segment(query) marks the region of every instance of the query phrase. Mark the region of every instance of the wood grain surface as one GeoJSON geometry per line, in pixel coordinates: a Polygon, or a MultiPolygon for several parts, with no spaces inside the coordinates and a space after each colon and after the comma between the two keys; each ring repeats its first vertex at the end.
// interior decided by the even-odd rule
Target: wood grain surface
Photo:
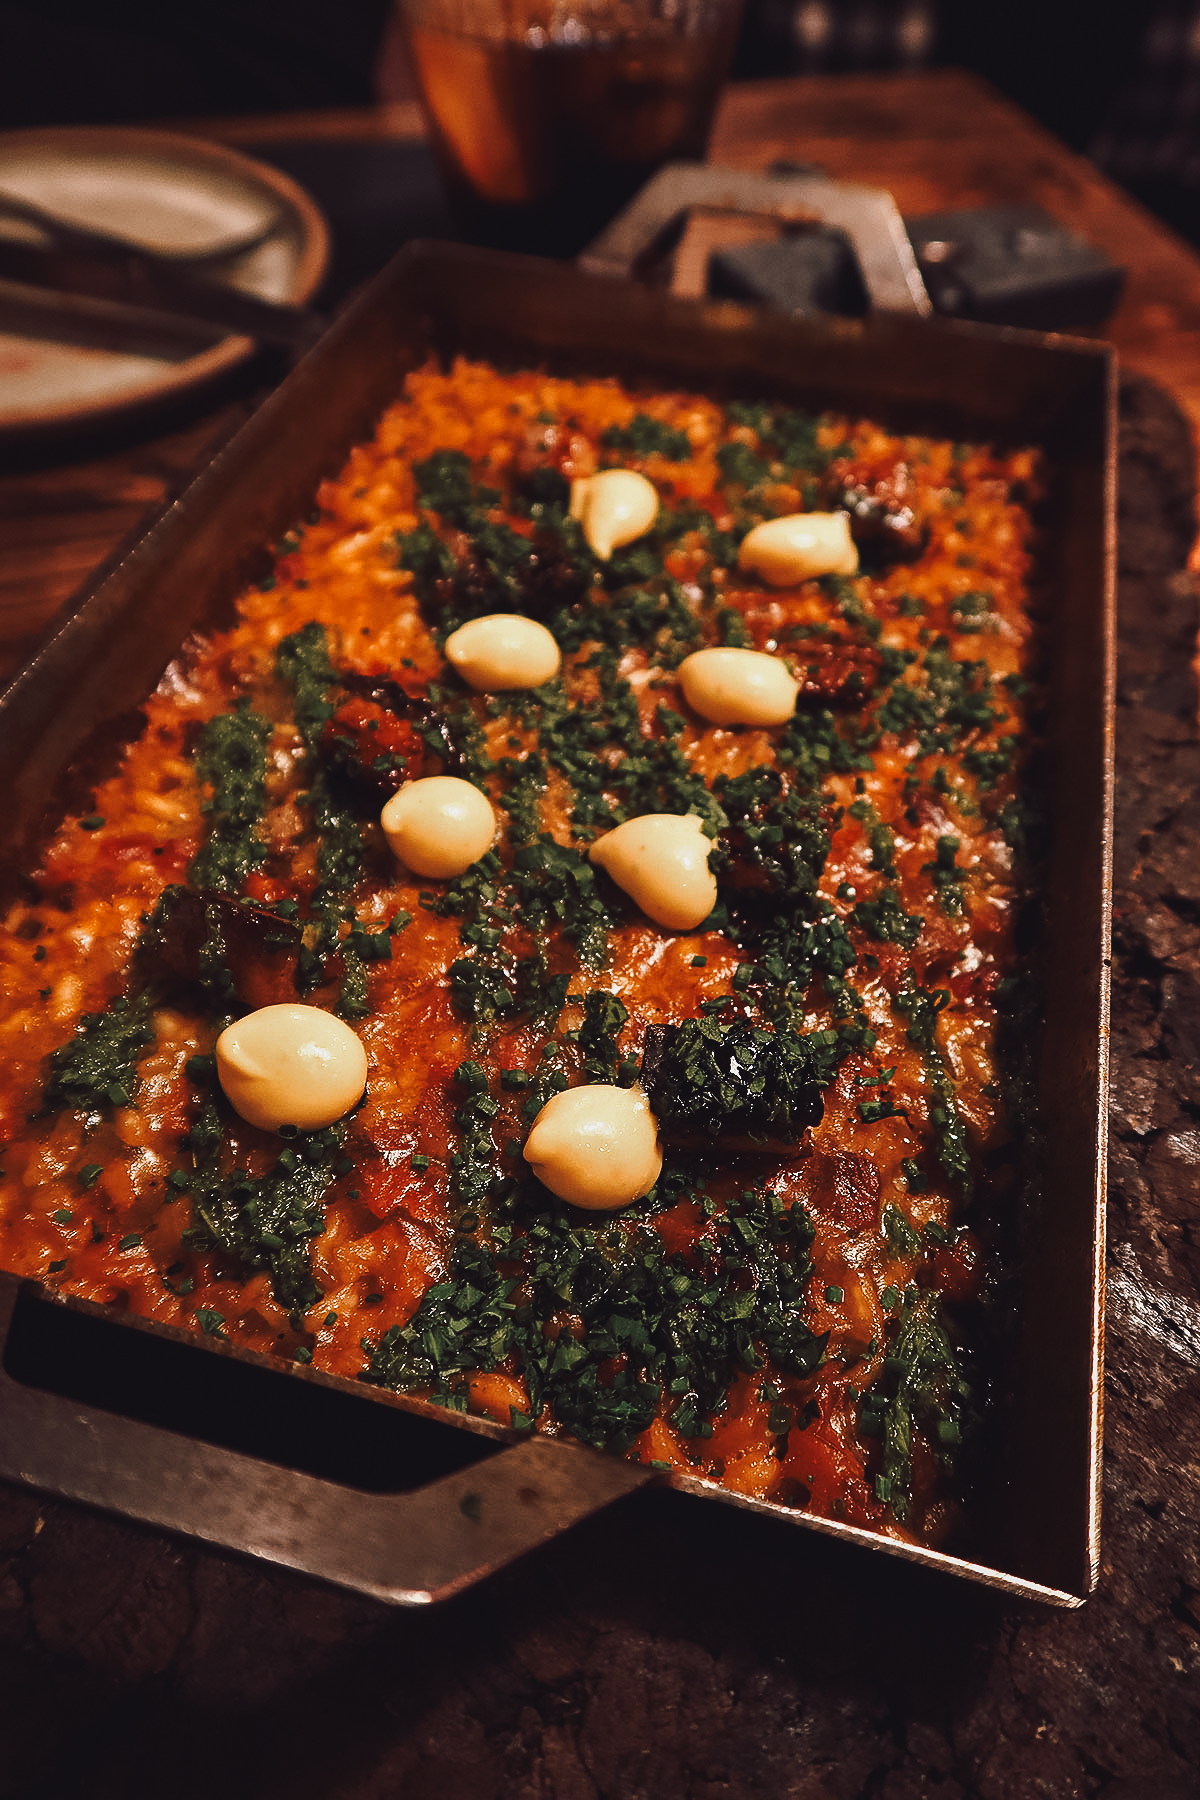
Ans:
{"type": "Polygon", "coordinates": [[[7,467],[0,461],[0,676],[10,673],[40,643],[49,625],[65,616],[72,605],[185,487],[250,413],[249,401],[239,398],[165,435],[106,445],[79,459],[70,452],[10,453],[7,467]]]}

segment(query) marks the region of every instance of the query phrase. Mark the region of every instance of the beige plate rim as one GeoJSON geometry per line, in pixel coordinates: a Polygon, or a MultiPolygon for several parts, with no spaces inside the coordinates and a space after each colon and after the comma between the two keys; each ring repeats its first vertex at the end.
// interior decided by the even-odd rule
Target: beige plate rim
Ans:
{"type": "MultiPolygon", "coordinates": [[[[320,286],[330,262],[330,233],[323,214],[306,191],[284,173],[225,145],[180,133],[135,127],[78,126],[29,129],[0,133],[0,152],[23,147],[114,154],[202,166],[255,189],[268,190],[290,216],[297,233],[299,252],[286,299],[290,304],[305,305],[320,286]]],[[[5,417],[0,411],[0,439],[96,425],[202,386],[239,365],[255,351],[254,339],[232,334],[182,362],[164,365],[162,374],[148,379],[143,385],[120,394],[5,417]]]]}

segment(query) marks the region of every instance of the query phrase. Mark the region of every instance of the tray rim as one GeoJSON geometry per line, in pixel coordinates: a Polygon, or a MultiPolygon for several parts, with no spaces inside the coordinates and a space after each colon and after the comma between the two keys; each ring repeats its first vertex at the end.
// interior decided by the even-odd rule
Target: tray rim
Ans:
{"type": "MultiPolygon", "coordinates": [[[[1071,1607],[1081,1604],[1098,1579],[1103,1337],[1104,1200],[1109,958],[1103,956],[1098,970],[1101,1028],[1097,1050],[1095,1219],[1092,1237],[1091,1295],[1092,1347],[1088,1434],[1091,1450],[1088,1492],[1087,1571],[1078,1589],[1039,1583],[990,1565],[903,1543],[732,1492],[695,1476],[671,1477],[670,1485],[820,1530],[827,1534],[959,1573],[1010,1593],[1071,1607]]],[[[1100,626],[1104,650],[1102,876],[1098,898],[1106,930],[1111,904],[1112,811],[1115,667],[1115,432],[1116,359],[1111,347],[1093,340],[948,321],[904,321],[904,329],[1014,347],[1031,346],[1092,365],[1105,390],[1106,439],[1102,447],[1104,519],[1100,626]]],[[[132,549],[84,598],[78,608],[0,695],[0,719],[59,662],[102,596],[180,531],[219,485],[220,477],[287,406],[296,381],[323,351],[318,347],[132,549]]],[[[531,281],[541,266],[536,261],[448,245],[415,243],[403,250],[339,321],[329,337],[345,338],[408,269],[459,264],[480,270],[518,265],[531,281]]],[[[737,303],[671,300],[668,309],[712,325],[719,335],[760,323],[760,310],[737,303]]],[[[409,1396],[375,1393],[343,1378],[264,1359],[268,1368],[370,1396],[462,1427],[462,1418],[409,1396]]],[[[132,1317],[129,1321],[197,1343],[196,1334],[132,1317]]],[[[233,1346],[207,1346],[225,1354],[254,1359],[256,1354],[233,1346]]],[[[44,1286],[42,1291],[57,1301],[67,1298],[44,1286]]],[[[510,1442],[513,1435],[497,1425],[495,1433],[510,1442]]],[[[593,278],[590,286],[613,286],[593,278]]]]}

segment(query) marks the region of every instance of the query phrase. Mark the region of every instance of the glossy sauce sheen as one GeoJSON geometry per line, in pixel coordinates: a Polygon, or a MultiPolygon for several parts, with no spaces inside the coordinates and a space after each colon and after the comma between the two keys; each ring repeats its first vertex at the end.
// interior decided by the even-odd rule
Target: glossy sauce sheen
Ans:
{"type": "MultiPolygon", "coordinates": [[[[948,1461],[960,1429],[913,1402],[907,1452],[886,1437],[901,1415],[889,1353],[921,1306],[965,1344],[984,1275],[961,1180],[937,1150],[948,1108],[988,1193],[1002,1189],[1006,1122],[996,1058],[996,985],[1013,970],[1014,798],[1022,760],[1020,682],[1031,630],[1025,609],[1034,456],[886,434],[869,423],[823,418],[799,466],[778,455],[766,421],[689,394],[631,395],[612,382],[576,383],[461,364],[448,374],[426,368],[318,498],[318,512],[282,544],[273,580],[243,596],[235,630],[188,646],[146,707],[147,725],[85,817],[66,820],[0,932],[5,998],[0,1028],[0,1265],[70,1292],[350,1377],[396,1371],[383,1354],[437,1283],[463,1284],[462,1244],[481,1247],[512,1306],[528,1296],[527,1222],[550,1218],[576,1248],[695,1279],[725,1265],[723,1313],[775,1266],[761,1220],[801,1206],[813,1230],[803,1325],[826,1342],[810,1372],[778,1367],[760,1341],[727,1356],[721,1395],[659,1380],[636,1392],[638,1352],[616,1340],[587,1366],[601,1398],[632,1379],[636,1429],[600,1429],[590,1400],[582,1432],[628,1454],[892,1535],[942,1541],[956,1513],[948,1461]],[[686,812],[686,783],[778,769],[785,796],[799,766],[790,727],[713,726],[689,710],[673,671],[687,652],[724,641],[789,658],[800,687],[797,719],[819,722],[812,804],[830,842],[806,916],[840,922],[854,957],[831,987],[818,973],[787,1015],[793,1032],[842,1031],[822,1119],[790,1145],[672,1143],[658,1189],[611,1220],[575,1212],[530,1181],[519,1153],[539,1097],[591,1078],[583,996],[602,990],[628,1010],[603,1079],[636,1080],[647,1029],[699,1018],[781,1025],[749,947],[721,927],[676,933],[653,924],[601,874],[593,876],[610,928],[588,967],[557,928],[445,909],[450,884],[410,879],[383,844],[378,807],[404,780],[449,771],[486,786],[500,822],[495,880],[501,888],[522,829],[580,849],[630,812],[613,785],[629,751],[599,735],[591,747],[591,820],[539,734],[548,709],[619,704],[646,745],[675,745],[676,798],[634,810],[686,812]],[[314,1287],[282,1304],[273,1271],[196,1239],[198,1163],[264,1176],[283,1147],[215,1099],[202,1063],[230,1015],[283,1000],[338,1006],[339,957],[298,993],[296,936],[319,882],[308,749],[274,660],[281,640],[321,622],[337,683],[312,738],[380,764],[377,796],[357,806],[366,863],[333,904],[333,933],[376,946],[361,962],[368,1096],[325,1156],[310,1236],[298,1238],[314,1287]],[[446,666],[439,645],[464,617],[502,610],[486,571],[456,590],[445,555],[417,603],[413,545],[438,540],[461,565],[474,555],[460,526],[420,502],[412,466],[444,449],[464,452],[493,522],[529,538],[554,520],[528,503],[541,469],[570,481],[619,464],[651,478],[667,519],[691,505],[692,528],[644,540],[654,555],[606,591],[546,577],[527,608],[556,630],[643,593],[599,665],[597,636],[566,644],[561,689],[475,695],[446,666]],[[214,821],[196,747],[205,723],[245,699],[269,724],[259,866],[226,891],[220,934],[237,1001],[134,952],[165,887],[184,883],[214,821]],[[859,577],[771,588],[736,567],[736,533],[761,518],[829,507],[848,491],[878,539],[859,577]],[[84,1015],[150,991],[136,1077],[81,1105],[43,1102],[59,1051],[84,1015]],[[528,999],[472,1021],[449,974],[453,964],[528,958],[541,949],[537,993],[561,974],[568,997],[545,1018],[528,999]],[[959,687],[916,724],[903,690],[928,694],[948,668],[959,687]],[[913,989],[936,996],[924,1045],[914,1041],[913,989]],[[204,1104],[216,1106],[219,1140],[195,1138],[204,1104]],[[907,915],[909,944],[870,926],[907,915]]],[[[531,1391],[521,1355],[502,1343],[499,1358],[425,1384],[447,1402],[540,1430],[562,1430],[555,1406],[531,1391]]],[[[722,901],[771,891],[745,823],[720,827],[722,901]]],[[[583,1300],[565,1290],[534,1326],[549,1347],[588,1343],[583,1300]]],[[[979,1400],[946,1402],[966,1422],[979,1400]]]]}

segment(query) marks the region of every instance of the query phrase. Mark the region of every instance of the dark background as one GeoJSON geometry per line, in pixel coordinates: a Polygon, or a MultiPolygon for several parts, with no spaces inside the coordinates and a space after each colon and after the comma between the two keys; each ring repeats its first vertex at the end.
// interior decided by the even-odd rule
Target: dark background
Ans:
{"type": "MultiPolygon", "coordinates": [[[[1106,171],[1194,241],[1200,241],[1200,3],[1196,0],[1122,0],[1101,10],[1062,0],[764,0],[749,0],[733,73],[761,77],[830,70],[948,65],[968,68],[986,77],[1076,149],[1092,154],[1106,171]]],[[[354,105],[405,92],[405,73],[390,35],[388,0],[4,0],[0,4],[0,128],[73,123],[111,123],[354,105]]]]}

